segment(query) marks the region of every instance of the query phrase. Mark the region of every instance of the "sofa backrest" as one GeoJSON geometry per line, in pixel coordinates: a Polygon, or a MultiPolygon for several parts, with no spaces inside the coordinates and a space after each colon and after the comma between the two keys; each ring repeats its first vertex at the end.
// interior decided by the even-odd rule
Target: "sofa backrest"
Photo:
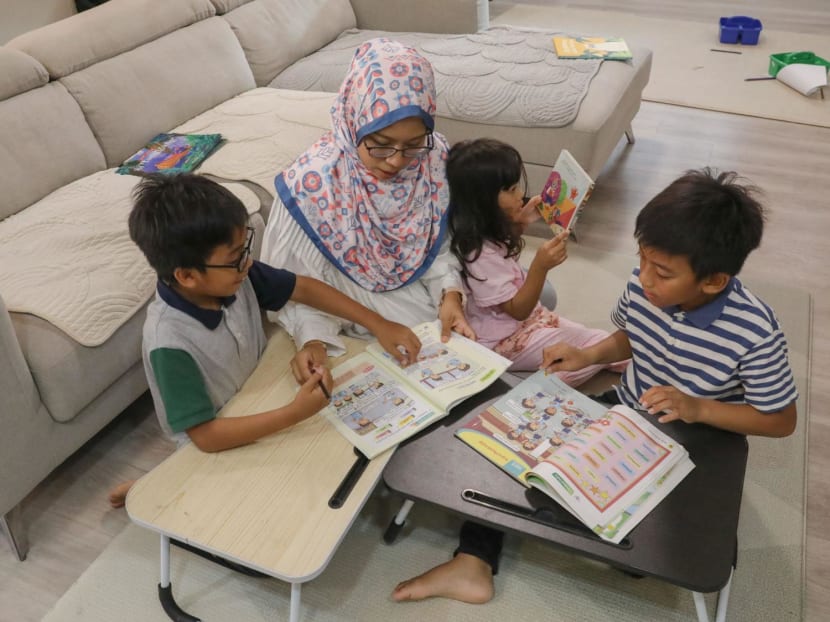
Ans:
{"type": "Polygon", "coordinates": [[[349,0],[249,0],[212,0],[220,14],[229,9],[222,16],[230,25],[239,40],[258,86],[266,86],[281,72],[290,65],[331,42],[342,32],[356,26],[355,15],[349,0]]]}
{"type": "Polygon", "coordinates": [[[160,132],[166,131],[234,96],[256,86],[241,46],[226,21],[215,16],[215,9],[209,0],[116,0],[21,36],[7,44],[33,56],[46,67],[52,80],[57,80],[77,101],[105,156],[107,166],[117,166],[160,132]]]}
{"type": "Polygon", "coordinates": [[[48,74],[43,65],[20,51],[0,46],[0,151],[0,220],[16,213],[60,187],[79,178],[105,168],[105,158],[78,104],[60,83],[48,83],[48,74]]]}
{"type": "Polygon", "coordinates": [[[24,52],[37,59],[45,66],[52,80],[60,78],[159,38],[181,28],[215,15],[215,9],[209,0],[115,0],[21,35],[8,42],[8,46],[24,52]]]}

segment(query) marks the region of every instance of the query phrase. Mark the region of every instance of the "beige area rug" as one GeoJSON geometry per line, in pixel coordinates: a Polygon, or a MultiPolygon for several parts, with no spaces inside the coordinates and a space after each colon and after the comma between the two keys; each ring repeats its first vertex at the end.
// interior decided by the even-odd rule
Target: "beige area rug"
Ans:
{"type": "MultiPolygon", "coordinates": [[[[397,605],[388,596],[395,583],[448,559],[456,544],[458,520],[427,504],[416,504],[396,544],[384,545],[380,536],[401,502],[380,489],[372,496],[323,575],[302,587],[303,619],[310,622],[450,620],[464,622],[520,619],[574,622],[689,622],[696,619],[691,593],[652,578],[632,579],[607,566],[568,554],[529,538],[507,537],[501,573],[496,578],[496,598],[486,605],[474,606],[441,599],[397,605]]],[[[784,440],[750,439],[750,458],[740,519],[738,566],[732,589],[728,620],[735,622],[795,622],[802,619],[803,600],[804,482],[807,410],[804,397],[798,407],[802,417],[796,434],[784,440]]],[[[166,622],[157,597],[159,542],[155,534],[131,524],[116,538],[44,618],[44,622],[166,622]]],[[[288,619],[290,587],[279,580],[251,578],[225,569],[173,547],[172,582],[177,602],[188,612],[210,622],[269,622],[288,619]]],[[[597,326],[608,326],[608,312],[634,262],[634,256],[604,255],[572,246],[569,260],[551,273],[561,299],[558,308],[564,315],[597,326]]],[[[802,291],[757,282],[753,289],[776,308],[787,334],[801,396],[807,396],[810,323],[810,296],[802,291]]],[[[710,612],[715,605],[709,596],[710,612]]]]}
{"type": "Polygon", "coordinates": [[[653,50],[653,65],[650,80],[643,93],[644,100],[826,127],[830,127],[830,89],[824,88],[826,100],[821,99],[819,93],[806,97],[776,80],[746,82],[744,78],[768,75],[769,54],[796,51],[810,51],[830,61],[830,36],[762,29],[758,45],[752,46],[719,44],[719,25],[715,19],[711,24],[660,18],[651,18],[621,12],[588,10],[559,6],[510,5],[494,3],[491,12],[491,25],[509,25],[549,29],[579,35],[621,36],[632,44],[643,45],[653,50]],[[735,50],[742,54],[712,52],[711,48],[735,50]]]}

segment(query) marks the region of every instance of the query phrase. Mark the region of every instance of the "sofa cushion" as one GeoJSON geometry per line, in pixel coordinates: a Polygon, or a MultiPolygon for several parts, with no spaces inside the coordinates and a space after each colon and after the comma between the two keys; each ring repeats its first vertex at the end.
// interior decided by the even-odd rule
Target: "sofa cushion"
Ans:
{"type": "Polygon", "coordinates": [[[16,37],[5,45],[25,52],[40,61],[54,79],[68,75],[103,60],[113,57],[193,23],[213,16],[216,10],[208,0],[119,0],[111,2],[16,37]]]}
{"type": "Polygon", "coordinates": [[[17,50],[0,45],[0,101],[44,85],[50,80],[47,71],[39,62],[27,55],[17,50]]]}
{"type": "Polygon", "coordinates": [[[234,10],[223,16],[228,22],[239,39],[259,87],[266,85],[288,66],[332,41],[343,31],[355,27],[356,23],[354,12],[348,0],[255,0],[234,10]]]}
{"type": "Polygon", "coordinates": [[[251,0],[210,0],[216,10],[217,14],[222,15],[240,6],[253,1],[251,0]]]}
{"type": "Polygon", "coordinates": [[[101,146],[109,166],[116,166],[144,145],[160,131],[166,131],[194,116],[254,86],[254,80],[239,43],[226,22],[215,17],[194,24],[139,47],[60,79],[80,104],[86,118],[101,146]]]}
{"type": "Polygon", "coordinates": [[[71,181],[105,168],[104,156],[77,103],[60,83],[51,83],[18,95],[0,102],[0,186],[2,193],[0,200],[0,220],[14,214],[71,181]]]}

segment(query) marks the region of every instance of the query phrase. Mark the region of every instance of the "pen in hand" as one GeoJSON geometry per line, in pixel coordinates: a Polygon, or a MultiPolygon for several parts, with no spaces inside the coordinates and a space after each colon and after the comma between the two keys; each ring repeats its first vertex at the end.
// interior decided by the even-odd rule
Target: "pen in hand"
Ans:
{"type": "MultiPolygon", "coordinates": [[[[323,393],[327,400],[331,401],[331,394],[324,384],[321,377],[318,381],[318,385],[323,393]]],[[[318,372],[322,374],[324,368],[314,365],[310,366],[312,373],[318,373],[318,372]]]]}

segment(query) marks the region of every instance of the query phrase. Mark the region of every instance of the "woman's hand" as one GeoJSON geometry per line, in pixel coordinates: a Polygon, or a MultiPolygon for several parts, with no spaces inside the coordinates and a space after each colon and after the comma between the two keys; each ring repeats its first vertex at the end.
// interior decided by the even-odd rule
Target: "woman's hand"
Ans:
{"type": "Polygon", "coordinates": [[[386,320],[383,320],[382,324],[373,331],[381,346],[404,367],[416,361],[421,347],[421,342],[411,329],[399,323],[386,320]]]}
{"type": "Polygon", "coordinates": [[[296,353],[290,364],[293,375],[299,384],[305,384],[313,374],[315,369],[325,367],[328,358],[327,354],[326,345],[322,342],[317,340],[313,340],[305,343],[303,347],[296,353]]]}
{"type": "Polygon", "coordinates": [[[452,330],[472,340],[476,339],[475,333],[469,325],[467,321],[463,310],[461,292],[457,291],[449,291],[444,294],[438,310],[441,323],[441,338],[442,342],[448,342],[452,330]]]}

